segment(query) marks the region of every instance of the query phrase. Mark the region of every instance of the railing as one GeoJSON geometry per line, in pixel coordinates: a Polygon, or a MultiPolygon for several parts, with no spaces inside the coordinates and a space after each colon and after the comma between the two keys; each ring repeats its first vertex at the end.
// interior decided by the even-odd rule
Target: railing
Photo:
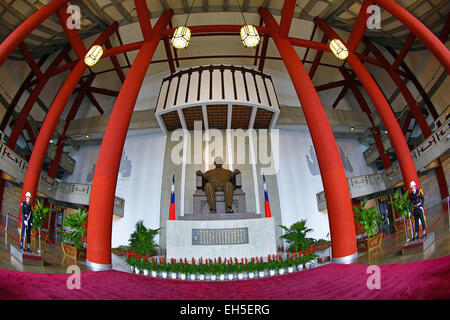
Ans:
{"type": "MultiPolygon", "coordinates": [[[[367,175],[355,177],[351,177],[347,179],[351,198],[357,198],[380,192],[393,187],[401,183],[403,178],[397,160],[391,167],[376,174],[367,175]]],[[[411,152],[415,166],[418,171],[422,170],[433,161],[442,155],[450,152],[450,118],[447,118],[444,124],[439,127],[433,134],[411,152]]],[[[316,195],[318,210],[322,211],[326,210],[326,200],[324,190],[316,195]]]]}
{"type": "MultiPolygon", "coordinates": [[[[66,153],[62,153],[62,156],[60,161],[59,166],[69,173],[71,174],[73,173],[76,162],[73,158],[72,158],[66,153]]],[[[57,146],[56,144],[50,144],[47,155],[50,160],[53,160],[56,154],[57,146]]]]}
{"type": "MultiPolygon", "coordinates": [[[[75,183],[59,182],[51,178],[42,170],[38,186],[38,192],[48,197],[59,201],[83,205],[88,205],[91,191],[91,185],[75,183]]],[[[7,174],[7,178],[19,184],[23,183],[28,164],[28,162],[23,159],[10,149],[2,142],[0,142],[0,170],[7,174]]],[[[123,217],[124,213],[124,204],[125,200],[119,197],[115,197],[113,214],[123,217]]]]}

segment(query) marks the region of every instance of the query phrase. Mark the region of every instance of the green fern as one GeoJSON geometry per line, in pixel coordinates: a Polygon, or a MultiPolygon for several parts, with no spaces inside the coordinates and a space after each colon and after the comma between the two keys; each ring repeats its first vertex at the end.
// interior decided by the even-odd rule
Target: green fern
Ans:
{"type": "Polygon", "coordinates": [[[366,231],[369,238],[375,235],[377,226],[382,221],[380,215],[377,210],[373,207],[369,208],[365,208],[368,199],[361,200],[361,208],[357,207],[358,206],[353,206],[353,210],[354,210],[356,214],[355,218],[357,222],[359,222],[362,228],[366,231]]]}
{"type": "Polygon", "coordinates": [[[63,229],[62,234],[63,240],[64,242],[73,246],[76,248],[82,248],[84,245],[84,238],[87,231],[84,224],[87,220],[88,216],[88,212],[84,209],[80,208],[77,212],[67,215],[64,220],[62,225],[69,228],[67,230],[63,229]]]}
{"type": "Polygon", "coordinates": [[[45,221],[50,210],[49,208],[43,206],[39,200],[40,199],[36,199],[37,204],[37,208],[33,210],[33,214],[32,216],[33,220],[32,224],[34,229],[37,230],[37,229],[42,227],[43,222],[45,221]]]}
{"type": "Polygon", "coordinates": [[[137,253],[145,254],[154,255],[156,248],[160,246],[155,242],[154,238],[159,232],[160,228],[156,229],[148,229],[143,225],[143,220],[139,220],[136,224],[136,231],[131,234],[129,241],[129,249],[134,251],[137,253]]]}
{"type": "Polygon", "coordinates": [[[313,240],[306,237],[307,233],[308,233],[314,230],[306,227],[306,220],[304,219],[295,223],[288,227],[282,225],[278,226],[285,230],[285,234],[279,237],[286,240],[289,245],[288,252],[297,252],[306,249],[312,244],[313,240]]]}

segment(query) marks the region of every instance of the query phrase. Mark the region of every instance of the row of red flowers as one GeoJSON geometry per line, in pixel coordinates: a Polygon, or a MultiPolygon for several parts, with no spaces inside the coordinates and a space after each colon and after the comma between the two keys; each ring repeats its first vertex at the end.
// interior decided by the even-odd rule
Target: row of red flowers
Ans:
{"type": "Polygon", "coordinates": [[[266,260],[262,257],[241,258],[233,257],[224,258],[220,257],[212,259],[208,258],[205,259],[201,257],[197,259],[193,258],[181,258],[177,259],[171,258],[169,262],[166,257],[151,257],[147,254],[143,254],[132,251],[128,251],[126,261],[128,265],[142,270],[144,269],[156,271],[191,273],[209,273],[213,274],[241,272],[248,272],[261,271],[265,269],[278,269],[292,266],[303,265],[317,257],[312,247],[306,250],[284,255],[279,254],[268,255],[266,260]]]}

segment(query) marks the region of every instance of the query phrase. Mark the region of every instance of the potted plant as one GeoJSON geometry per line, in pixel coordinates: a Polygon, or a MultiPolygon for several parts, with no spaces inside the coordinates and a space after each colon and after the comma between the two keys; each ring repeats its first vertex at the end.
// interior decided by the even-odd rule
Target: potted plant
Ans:
{"type": "Polygon", "coordinates": [[[394,209],[396,211],[401,215],[405,228],[405,235],[407,239],[409,238],[408,227],[410,228],[410,233],[411,231],[412,238],[414,238],[412,224],[410,215],[409,211],[410,207],[410,202],[408,198],[409,192],[407,189],[403,194],[399,192],[394,193],[392,197],[393,201],[389,202],[389,203],[394,209]],[[408,219],[409,223],[406,223],[408,219]]]}
{"type": "Polygon", "coordinates": [[[143,223],[143,220],[139,220],[135,225],[136,229],[130,236],[129,243],[129,248],[138,253],[144,254],[148,254],[152,257],[154,255],[156,250],[159,246],[155,241],[154,237],[158,234],[160,228],[154,229],[146,228],[143,223]]]}
{"type": "Polygon", "coordinates": [[[288,251],[292,253],[300,251],[305,249],[312,244],[313,239],[312,239],[305,236],[314,230],[306,227],[306,219],[301,220],[296,222],[289,227],[284,226],[280,225],[281,228],[285,230],[285,234],[280,237],[285,240],[289,246],[288,251]]]}
{"type": "Polygon", "coordinates": [[[148,255],[146,255],[142,257],[142,265],[143,275],[148,276],[150,271],[150,263],[148,259],[148,255]]]}
{"type": "Polygon", "coordinates": [[[249,279],[253,279],[255,275],[256,269],[255,258],[252,257],[250,261],[251,262],[246,263],[245,269],[246,269],[248,276],[249,279]]]}
{"type": "Polygon", "coordinates": [[[244,266],[243,262],[238,262],[240,263],[235,264],[235,272],[237,273],[237,277],[239,280],[243,280],[244,278],[244,266]]]}
{"type": "Polygon", "coordinates": [[[185,280],[186,279],[187,269],[188,265],[186,260],[186,263],[183,263],[182,259],[180,257],[179,272],[179,276],[181,280],[185,280]]]}
{"type": "Polygon", "coordinates": [[[134,273],[134,261],[133,261],[134,259],[132,251],[128,251],[127,256],[126,263],[130,268],[131,272],[134,273]]]}
{"type": "Polygon", "coordinates": [[[276,269],[278,269],[278,262],[275,258],[274,255],[268,255],[268,261],[267,265],[269,270],[269,276],[274,276],[276,273],[276,269]]]}
{"type": "Polygon", "coordinates": [[[176,260],[172,258],[171,261],[170,265],[168,266],[170,277],[171,279],[175,279],[177,278],[177,274],[180,270],[180,266],[176,261],[176,260]]]}
{"type": "Polygon", "coordinates": [[[357,239],[357,247],[360,252],[365,252],[370,250],[381,245],[382,237],[381,233],[376,236],[376,229],[378,224],[381,223],[381,218],[377,210],[373,207],[369,208],[365,208],[368,199],[363,199],[361,202],[361,208],[354,206],[352,207],[356,214],[355,218],[357,222],[359,222],[361,226],[365,231],[367,235],[367,238],[357,239]]]}
{"type": "Polygon", "coordinates": [[[262,278],[263,276],[264,278],[264,273],[265,267],[266,267],[262,257],[261,256],[259,262],[257,257],[256,269],[258,276],[262,278]]]}
{"type": "Polygon", "coordinates": [[[286,262],[288,272],[290,273],[294,272],[294,269],[296,265],[296,263],[293,256],[288,252],[286,256],[285,264],[286,262]]]}
{"type": "Polygon", "coordinates": [[[76,259],[86,259],[86,248],[84,248],[84,241],[86,233],[86,225],[88,217],[88,213],[84,208],[79,208],[79,210],[74,213],[67,215],[66,216],[62,224],[63,226],[68,228],[62,230],[62,235],[63,241],[61,244],[62,249],[64,254],[68,256],[72,257],[76,259]]]}
{"type": "MultiPolygon", "coordinates": [[[[198,260],[198,263],[195,268],[198,279],[203,281],[204,279],[205,281],[206,266],[204,263],[203,259],[201,256],[198,260]]],[[[195,260],[196,259],[193,259],[193,263],[195,260]]]]}
{"type": "Polygon", "coordinates": [[[219,259],[217,263],[217,274],[219,275],[219,279],[220,281],[224,281],[225,280],[226,264],[219,258],[219,259]]]}
{"type": "Polygon", "coordinates": [[[40,199],[36,199],[36,205],[32,215],[33,219],[32,224],[33,228],[38,231],[38,243],[39,241],[38,248],[38,252],[40,256],[41,254],[41,228],[43,223],[47,218],[47,216],[50,210],[49,208],[43,206],[39,200],[40,199]]]}
{"type": "Polygon", "coordinates": [[[277,259],[277,263],[278,273],[281,275],[283,275],[285,272],[286,271],[285,266],[285,261],[283,259],[282,255],[279,255],[275,258],[277,259]]]}
{"type": "Polygon", "coordinates": [[[149,268],[150,268],[150,273],[152,277],[157,277],[159,268],[159,264],[157,263],[156,258],[152,257],[151,260],[149,268]]]}

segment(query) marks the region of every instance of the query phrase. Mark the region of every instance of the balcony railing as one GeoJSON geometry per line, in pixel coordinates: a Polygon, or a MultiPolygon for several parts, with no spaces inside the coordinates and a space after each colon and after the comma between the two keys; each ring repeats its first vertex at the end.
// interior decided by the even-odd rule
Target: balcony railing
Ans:
{"type": "MultiPolygon", "coordinates": [[[[92,186],[88,184],[84,184],[63,182],[59,182],[51,178],[42,170],[38,186],[38,193],[58,201],[66,202],[81,205],[88,205],[92,186]]],[[[5,178],[19,184],[23,184],[28,163],[13,151],[7,147],[5,143],[0,142],[0,170],[7,174],[5,178]]],[[[125,200],[117,196],[115,197],[113,214],[123,217],[124,213],[124,204],[125,200]]]]}
{"type": "MultiPolygon", "coordinates": [[[[403,178],[397,160],[391,167],[376,174],[347,178],[351,198],[357,198],[380,192],[393,187],[401,183],[403,178]]],[[[450,118],[448,118],[433,134],[411,152],[415,166],[418,171],[424,170],[429,164],[442,155],[450,152],[450,118]]],[[[322,211],[326,210],[326,200],[324,190],[316,195],[318,210],[322,211]]]]}

